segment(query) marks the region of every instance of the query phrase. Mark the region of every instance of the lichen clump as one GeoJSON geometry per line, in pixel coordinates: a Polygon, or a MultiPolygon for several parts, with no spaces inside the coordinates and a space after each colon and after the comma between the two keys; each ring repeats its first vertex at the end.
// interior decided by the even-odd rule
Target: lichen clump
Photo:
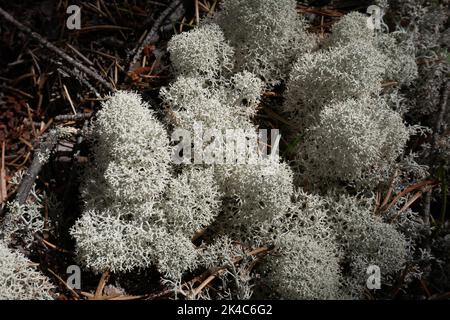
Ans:
{"type": "MultiPolygon", "coordinates": [[[[164,193],[168,185],[175,186],[178,180],[170,173],[170,162],[171,156],[168,136],[165,128],[154,116],[148,105],[135,93],[117,92],[104,103],[95,123],[92,138],[95,142],[94,161],[91,168],[87,170],[87,177],[82,192],[86,204],[84,213],[71,229],[71,233],[78,243],[76,247],[79,260],[90,269],[99,272],[107,270],[115,272],[123,272],[155,265],[169,277],[179,278],[182,273],[195,265],[196,251],[189,238],[196,230],[191,230],[192,234],[184,234],[172,229],[165,221],[172,218],[171,204],[163,205],[164,193]],[[166,250],[167,238],[173,246],[173,250],[166,250]]],[[[208,215],[208,208],[203,208],[203,215],[208,215]]],[[[187,211],[195,210],[196,202],[187,211]]],[[[195,193],[195,185],[191,192],[195,193]]]]}
{"type": "Polygon", "coordinates": [[[406,124],[399,109],[393,108],[391,102],[400,100],[396,92],[385,93],[382,83],[392,80],[402,87],[411,84],[418,75],[411,39],[401,32],[391,33],[376,32],[367,27],[367,16],[351,12],[334,25],[331,35],[317,46],[319,40],[307,31],[307,24],[297,13],[295,0],[257,1],[226,0],[221,11],[192,30],[174,36],[167,44],[176,78],[159,92],[167,114],[164,125],[136,93],[118,91],[105,102],[95,121],[92,137],[94,158],[88,168],[82,194],[85,205],[83,213],[72,229],[79,259],[87,267],[97,272],[108,270],[119,273],[156,265],[163,276],[178,284],[187,272],[226,265],[228,271],[220,276],[228,295],[215,294],[219,297],[252,298],[252,286],[272,288],[265,296],[288,299],[325,299],[364,298],[368,266],[375,265],[381,267],[384,287],[389,285],[411,256],[412,241],[382,216],[375,214],[379,208],[373,195],[374,189],[386,183],[395,171],[415,164],[404,159],[406,144],[419,128],[406,124]],[[256,158],[244,163],[232,162],[230,153],[222,152],[221,139],[211,136],[204,138],[198,128],[215,130],[218,134],[233,128],[236,136],[247,139],[258,130],[256,117],[264,90],[280,83],[287,85],[281,110],[295,125],[302,139],[294,149],[294,160],[290,164],[278,155],[256,158]],[[201,148],[206,145],[215,152],[216,161],[192,162],[173,163],[169,133],[181,129],[193,134],[187,145],[201,148]],[[260,277],[253,278],[235,265],[235,259],[249,263],[242,248],[273,244],[274,252],[261,261],[260,277]]]}
{"type": "Polygon", "coordinates": [[[11,250],[3,240],[0,240],[0,300],[53,300],[52,292],[55,288],[53,284],[51,284],[50,280],[34,267],[32,266],[32,262],[29,260],[22,254],[17,251],[11,250]]]}

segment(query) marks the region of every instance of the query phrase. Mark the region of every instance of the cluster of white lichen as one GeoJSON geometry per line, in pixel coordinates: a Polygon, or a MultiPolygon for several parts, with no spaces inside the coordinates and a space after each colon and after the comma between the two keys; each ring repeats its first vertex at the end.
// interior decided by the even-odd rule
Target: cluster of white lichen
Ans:
{"type": "Polygon", "coordinates": [[[110,197],[132,201],[153,200],[161,194],[170,178],[169,168],[170,152],[168,145],[168,138],[165,128],[155,118],[148,105],[140,102],[141,98],[137,94],[118,92],[110,99],[103,103],[103,109],[98,113],[95,125],[95,130],[98,142],[95,156],[98,164],[97,170],[102,170],[106,185],[106,192],[110,192],[110,197]],[[141,190],[137,194],[136,190],[141,190]]]}
{"type": "Polygon", "coordinates": [[[410,253],[410,244],[404,236],[391,225],[382,221],[382,217],[376,216],[374,212],[375,201],[374,197],[368,198],[341,194],[337,196],[333,196],[328,199],[328,214],[338,246],[343,254],[342,261],[348,268],[343,274],[343,294],[356,298],[363,298],[367,277],[367,268],[372,265],[379,267],[382,274],[381,283],[385,286],[392,285],[392,276],[402,269],[410,253]]]}
{"type": "MultiPolygon", "coordinates": [[[[162,90],[161,95],[165,102],[169,106],[174,126],[193,131],[195,124],[201,124],[206,129],[220,130],[223,134],[228,129],[240,129],[234,133],[238,139],[256,133],[256,128],[251,121],[259,102],[263,87],[263,82],[256,76],[247,70],[233,74],[226,74],[222,72],[215,72],[213,77],[203,70],[203,57],[196,62],[197,56],[192,57],[191,67],[198,64],[197,71],[192,68],[186,71],[179,63],[184,59],[178,55],[185,56],[185,52],[178,48],[197,46],[196,51],[203,52],[213,52],[217,46],[214,41],[205,41],[213,37],[224,39],[219,27],[208,23],[186,33],[174,36],[169,42],[168,46],[174,67],[178,71],[176,80],[168,87],[162,90]],[[199,36],[206,40],[198,42],[199,36]]],[[[276,157],[258,159],[254,163],[248,158],[246,164],[226,163],[227,155],[225,155],[225,163],[212,165],[216,181],[224,198],[237,203],[232,209],[226,204],[222,213],[215,221],[215,227],[228,235],[245,235],[241,240],[248,240],[252,238],[251,233],[247,232],[236,232],[240,228],[244,228],[251,222],[261,223],[269,220],[278,212],[286,210],[293,188],[293,175],[290,168],[276,157]]],[[[226,66],[220,56],[214,54],[208,58],[208,63],[215,66],[214,70],[223,70],[226,66]]],[[[221,43],[222,47],[230,46],[226,43],[221,43]]],[[[232,52],[232,48],[225,51],[232,52]]]]}
{"type": "Polygon", "coordinates": [[[268,263],[264,266],[265,276],[263,280],[275,289],[274,295],[287,299],[336,299],[340,298],[341,287],[340,252],[336,242],[333,227],[328,218],[327,203],[327,198],[308,194],[298,189],[293,196],[287,212],[278,214],[272,223],[275,235],[276,253],[267,257],[268,263]]]}
{"type": "Polygon", "coordinates": [[[333,26],[332,33],[326,43],[326,47],[331,49],[338,46],[353,44],[357,48],[355,41],[360,41],[373,47],[378,53],[372,57],[372,63],[377,63],[375,60],[381,59],[383,67],[383,79],[387,81],[397,81],[401,84],[409,85],[417,76],[417,65],[415,61],[415,50],[411,36],[402,30],[389,33],[385,33],[369,28],[367,22],[367,16],[356,12],[351,12],[345,16],[333,26]]]}
{"type": "Polygon", "coordinates": [[[395,81],[400,84],[409,84],[417,75],[417,67],[410,41],[398,33],[387,34],[376,32],[367,26],[367,16],[357,13],[349,13],[334,25],[324,49],[301,56],[293,67],[287,86],[288,87],[284,109],[298,126],[303,135],[303,141],[298,146],[298,158],[303,177],[319,185],[328,185],[339,181],[356,185],[375,186],[391,175],[397,158],[402,155],[406,143],[415,130],[406,126],[403,122],[400,112],[391,108],[385,101],[400,101],[392,91],[386,100],[382,95],[382,81],[395,81]]]}
{"type": "Polygon", "coordinates": [[[184,234],[188,237],[192,237],[194,233],[202,230],[213,222],[219,210],[221,204],[220,200],[221,194],[218,186],[214,180],[214,172],[212,168],[203,168],[199,166],[188,167],[176,178],[172,180],[168,186],[165,196],[164,209],[166,213],[166,225],[171,230],[176,230],[184,234]]]}
{"type": "MultiPolygon", "coordinates": [[[[351,43],[340,45],[321,51],[306,54],[299,58],[294,65],[287,84],[288,89],[285,106],[286,110],[300,112],[299,117],[305,117],[309,119],[317,115],[323,106],[329,103],[353,97],[357,98],[365,95],[376,94],[381,90],[381,81],[384,70],[382,56],[374,46],[365,41],[354,40],[351,43]]],[[[311,122],[307,120],[302,129],[306,129],[315,119],[313,118],[311,122]]]]}
{"type": "Polygon", "coordinates": [[[223,2],[223,7],[213,19],[221,28],[234,49],[235,70],[247,70],[261,77],[268,84],[274,84],[285,79],[294,60],[301,54],[312,50],[316,44],[315,38],[310,34],[306,32],[306,22],[297,13],[295,0],[228,0],[223,2]]]}
{"type": "Polygon", "coordinates": [[[375,202],[373,198],[357,197],[343,194],[323,196],[308,194],[299,189],[293,196],[291,207],[287,214],[278,216],[273,224],[274,232],[279,235],[275,241],[278,253],[271,256],[265,269],[267,273],[266,281],[276,287],[276,294],[284,298],[293,299],[297,298],[316,299],[363,298],[367,277],[366,271],[369,266],[376,265],[381,269],[383,285],[390,285],[392,278],[404,265],[410,253],[409,248],[410,242],[391,225],[383,222],[381,218],[373,215],[375,202]]]}
{"type": "MultiPolygon", "coordinates": [[[[440,97],[442,88],[448,80],[448,76],[450,68],[450,64],[448,60],[448,50],[450,33],[447,27],[449,17],[447,8],[449,4],[448,0],[440,1],[412,0],[401,1],[397,0],[390,0],[388,9],[392,19],[397,21],[401,19],[403,23],[399,29],[408,34],[412,40],[415,57],[419,61],[418,68],[419,76],[413,84],[404,90],[407,97],[411,113],[415,117],[421,119],[426,123],[430,120],[433,121],[433,114],[437,113],[441,105],[440,97]]],[[[450,116],[447,115],[444,119],[448,125],[450,121],[450,116]]]]}
{"type": "Polygon", "coordinates": [[[234,51],[225,41],[223,33],[217,25],[213,24],[205,24],[202,28],[190,33],[183,33],[171,39],[168,45],[168,49],[171,54],[171,58],[173,66],[177,73],[187,76],[200,76],[213,77],[233,67],[232,59],[234,51]],[[207,42],[207,46],[203,45],[207,42]]]}
{"type": "Polygon", "coordinates": [[[11,250],[3,240],[0,240],[0,300],[48,300],[53,299],[51,292],[54,288],[49,279],[34,267],[32,262],[29,260],[22,254],[17,251],[11,250]]]}
{"type": "MultiPolygon", "coordinates": [[[[401,172],[393,183],[396,193],[402,176],[425,175],[423,167],[414,163],[413,156],[401,158],[407,142],[417,128],[405,126],[402,116],[411,106],[405,106],[398,90],[383,90],[383,82],[400,87],[410,85],[417,77],[416,56],[429,54],[439,41],[428,25],[443,26],[444,17],[432,24],[429,13],[418,22],[427,31],[422,38],[417,30],[386,33],[368,28],[366,15],[354,12],[343,17],[333,26],[332,34],[318,46],[318,39],[306,31],[307,25],[297,13],[295,0],[226,0],[218,13],[192,30],[174,36],[167,45],[176,79],[160,91],[170,128],[187,130],[194,138],[189,144],[199,148],[219,146],[223,142],[211,137],[201,140],[202,129],[212,129],[219,134],[234,128],[234,138],[251,139],[258,127],[253,123],[264,88],[285,82],[287,87],[282,108],[301,133],[301,140],[297,147],[294,170],[278,156],[261,158],[256,148],[247,163],[226,162],[232,155],[225,152],[223,162],[174,164],[168,130],[137,93],[118,91],[104,101],[92,128],[93,156],[85,171],[81,188],[83,212],[70,231],[76,242],[77,257],[85,267],[96,272],[108,271],[122,273],[156,266],[164,278],[178,286],[184,274],[189,271],[220,268],[217,276],[222,282],[220,290],[189,293],[186,298],[250,299],[256,284],[262,298],[315,299],[364,298],[368,266],[380,267],[382,286],[389,286],[411,256],[411,247],[418,234],[417,216],[410,209],[397,213],[409,199],[406,195],[382,217],[375,209],[376,203],[372,190],[381,183],[386,183],[396,170],[401,172]],[[274,244],[274,249],[261,262],[259,279],[251,273],[257,258],[248,254],[248,248],[274,244]],[[410,240],[398,230],[417,235],[410,240]],[[294,175],[299,176],[298,185],[294,185],[294,175]],[[206,241],[197,246],[198,236],[206,241]],[[395,224],[386,223],[394,216],[395,224]]],[[[0,299],[48,299],[53,287],[46,277],[31,268],[31,262],[7,246],[21,238],[26,246],[30,246],[34,234],[43,230],[41,198],[32,190],[33,199],[24,205],[10,204],[1,228],[4,239],[0,241],[0,299]]],[[[441,84],[448,68],[430,70],[428,76],[441,84]]],[[[421,97],[437,97],[437,88],[417,87],[421,97]]],[[[424,14],[419,0],[408,0],[408,5],[424,14]]],[[[50,149],[37,156],[43,163],[49,159],[50,149]]]]}
{"type": "Polygon", "coordinates": [[[339,262],[338,258],[334,256],[330,246],[333,242],[325,244],[317,240],[312,236],[308,235],[301,236],[294,233],[281,234],[275,243],[280,253],[279,257],[271,257],[266,267],[270,270],[265,276],[268,283],[282,299],[339,299],[340,285],[340,277],[339,262]]]}
{"type": "Polygon", "coordinates": [[[362,186],[374,185],[387,179],[390,175],[396,160],[402,153],[411,132],[403,123],[402,117],[380,100],[367,97],[356,99],[351,98],[328,105],[321,111],[317,122],[308,129],[303,142],[299,144],[298,150],[301,165],[304,169],[303,176],[316,183],[330,185],[340,181],[348,181],[362,186]]]}
{"type": "Polygon", "coordinates": [[[98,115],[94,125],[93,136],[95,143],[93,162],[86,172],[82,193],[85,203],[85,210],[82,216],[73,227],[70,234],[75,238],[78,257],[85,266],[97,272],[108,270],[115,272],[122,272],[156,265],[165,276],[178,280],[183,273],[195,265],[196,250],[191,241],[192,235],[201,227],[213,220],[218,201],[217,190],[211,180],[212,173],[201,171],[184,172],[177,176],[173,175],[170,162],[171,150],[166,129],[154,116],[148,105],[142,101],[138,94],[127,92],[117,92],[106,101],[98,115]],[[200,207],[198,202],[204,201],[200,207]],[[184,208],[180,210],[183,202],[184,208]]]}
{"type": "MultiPolygon", "coordinates": [[[[24,204],[21,204],[17,201],[12,201],[7,203],[8,212],[0,222],[0,234],[7,245],[13,243],[19,244],[27,248],[31,246],[35,238],[35,234],[41,235],[44,230],[44,222],[43,211],[44,207],[43,200],[46,194],[39,194],[36,190],[35,184],[33,185],[27,198],[24,204]]],[[[19,171],[10,180],[11,185],[18,187],[25,173],[23,171],[19,171]]]]}
{"type": "Polygon", "coordinates": [[[389,277],[399,270],[407,259],[409,242],[391,225],[374,216],[374,199],[347,194],[339,185],[347,183],[363,191],[388,178],[413,130],[405,126],[400,114],[392,109],[381,94],[383,79],[408,84],[415,76],[415,64],[404,39],[385,34],[377,34],[366,27],[366,16],[354,13],[344,17],[335,27],[321,50],[313,51],[317,41],[305,31],[305,24],[297,14],[294,1],[254,1],[226,0],[222,12],[194,29],[175,36],[167,44],[177,79],[160,92],[171,127],[184,129],[192,134],[194,148],[215,139],[201,140],[198,128],[217,130],[240,129],[236,134],[245,137],[258,129],[253,123],[264,86],[288,79],[284,109],[299,126],[304,138],[298,148],[298,173],[312,190],[318,185],[329,192],[328,196],[308,194],[294,187],[294,173],[289,165],[276,156],[246,163],[212,163],[171,165],[167,131],[135,93],[118,92],[104,103],[94,126],[94,163],[88,168],[82,192],[86,210],[72,229],[80,260],[92,270],[121,272],[156,265],[166,278],[179,280],[185,271],[197,268],[229,267],[222,279],[228,291],[230,279],[237,283],[227,297],[250,298],[252,278],[235,265],[236,258],[245,254],[231,243],[236,240],[247,246],[274,244],[276,253],[267,257],[262,268],[262,282],[272,287],[274,296],[282,298],[328,299],[350,297],[362,297],[367,267],[376,264],[382,269],[385,284],[389,284],[389,277]],[[191,238],[206,228],[210,229],[204,244],[195,248],[191,238]]]}

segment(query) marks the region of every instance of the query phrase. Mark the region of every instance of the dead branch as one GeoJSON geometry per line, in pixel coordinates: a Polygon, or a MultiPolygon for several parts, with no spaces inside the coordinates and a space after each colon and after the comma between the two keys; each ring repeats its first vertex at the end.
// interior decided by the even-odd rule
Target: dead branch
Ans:
{"type": "MultiPolygon", "coordinates": [[[[442,89],[441,100],[441,104],[432,139],[431,148],[431,161],[433,162],[437,154],[436,147],[438,143],[439,136],[443,127],[444,120],[444,116],[446,112],[449,92],[450,92],[450,81],[447,81],[442,89]]],[[[430,217],[432,194],[431,190],[426,193],[424,205],[424,222],[427,227],[427,233],[431,235],[430,224],[430,217]]]]}
{"type": "Polygon", "coordinates": [[[431,187],[438,185],[438,181],[434,180],[425,180],[420,182],[412,184],[404,189],[394,197],[394,198],[386,207],[382,207],[379,209],[383,212],[388,212],[400,199],[401,198],[407,194],[413,191],[431,187]]]}
{"type": "Polygon", "coordinates": [[[39,147],[35,150],[32,162],[26,173],[23,178],[18,189],[16,198],[19,204],[23,204],[25,203],[37,177],[44,163],[39,155],[42,154],[46,154],[52,152],[56,145],[58,141],[58,137],[56,131],[51,131],[45,134],[40,138],[39,147]]]}
{"type": "Polygon", "coordinates": [[[152,27],[147,35],[136,50],[134,50],[134,55],[129,65],[128,73],[132,72],[139,59],[141,58],[144,47],[145,47],[158,41],[159,37],[158,31],[165,19],[182,4],[182,0],[175,0],[163,11],[154,23],[152,27]]]}
{"type": "Polygon", "coordinates": [[[57,273],[50,269],[47,270],[60,282],[65,286],[67,290],[69,290],[72,294],[75,300],[79,300],[80,298],[80,297],[76,291],[68,285],[66,281],[64,281],[57,273]]]}
{"type": "Polygon", "coordinates": [[[446,81],[442,88],[441,95],[441,102],[438,115],[436,121],[432,138],[431,147],[431,163],[435,160],[437,153],[437,147],[440,135],[444,128],[445,123],[444,118],[447,111],[447,106],[450,89],[450,81],[446,81]]]}
{"type": "Polygon", "coordinates": [[[2,203],[6,200],[7,196],[6,178],[5,161],[5,141],[3,141],[2,146],[1,155],[0,174],[0,203],[2,203]]]}
{"type": "Polygon", "coordinates": [[[88,113],[69,114],[67,115],[59,115],[54,118],[54,120],[58,122],[71,121],[76,121],[85,120],[91,118],[93,114],[94,113],[90,112],[88,113]]]}
{"type": "Polygon", "coordinates": [[[80,76],[80,72],[76,71],[78,70],[73,70],[64,66],[59,66],[61,67],[57,69],[60,73],[65,72],[69,75],[70,75],[77,79],[81,83],[83,84],[92,91],[97,98],[100,98],[100,94],[99,93],[89,81],[84,77],[80,76]]]}
{"type": "Polygon", "coordinates": [[[443,87],[441,97],[441,104],[437,120],[433,137],[433,146],[434,148],[437,144],[438,139],[443,127],[444,121],[444,117],[446,113],[447,109],[448,98],[450,90],[450,81],[447,81],[443,87]]]}
{"type": "Polygon", "coordinates": [[[94,298],[97,299],[103,296],[103,291],[106,284],[109,278],[109,271],[104,271],[100,279],[97,287],[95,293],[94,298]]]}

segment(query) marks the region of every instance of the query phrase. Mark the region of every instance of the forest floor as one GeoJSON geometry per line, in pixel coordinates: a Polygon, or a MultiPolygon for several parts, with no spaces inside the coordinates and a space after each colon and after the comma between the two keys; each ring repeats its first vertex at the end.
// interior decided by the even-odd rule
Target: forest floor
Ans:
{"type": "MultiPolygon", "coordinates": [[[[77,292],[67,287],[65,282],[67,265],[74,264],[73,241],[68,234],[68,229],[79,216],[78,177],[81,165],[88,160],[89,151],[82,138],[82,129],[95,114],[107,94],[114,90],[137,90],[162,116],[163,112],[158,94],[159,89],[170,82],[172,75],[166,44],[172,35],[195,27],[201,18],[213,14],[219,5],[219,0],[149,1],[140,0],[128,1],[107,1],[101,0],[79,1],[55,0],[31,1],[0,1],[0,101],[0,214],[5,211],[7,202],[13,200],[18,194],[18,186],[11,182],[18,173],[27,171],[31,167],[41,140],[55,125],[74,128],[78,134],[57,142],[52,160],[43,168],[35,169],[37,191],[46,194],[46,212],[53,212],[50,207],[56,203],[60,205],[61,221],[55,232],[44,234],[32,252],[27,252],[34,261],[41,263],[45,272],[59,287],[60,299],[152,299],[164,297],[169,294],[150,270],[145,282],[125,274],[119,276],[84,274],[82,290],[77,292]],[[78,5],[81,13],[81,28],[69,30],[67,22],[71,15],[67,10],[70,5],[78,5]],[[129,284],[127,288],[135,288],[124,296],[115,286],[106,286],[117,280],[129,284]]],[[[343,1],[340,6],[298,6],[298,14],[307,14],[311,24],[310,30],[323,36],[330,31],[332,24],[349,11],[367,9],[367,1],[343,1]]],[[[287,120],[268,108],[261,108],[258,117],[274,128],[282,126],[287,120]]],[[[277,92],[268,92],[264,99],[277,99],[277,92]]],[[[290,144],[286,141],[282,141],[282,151],[290,144]]],[[[426,283],[417,289],[427,291],[426,283]]]]}

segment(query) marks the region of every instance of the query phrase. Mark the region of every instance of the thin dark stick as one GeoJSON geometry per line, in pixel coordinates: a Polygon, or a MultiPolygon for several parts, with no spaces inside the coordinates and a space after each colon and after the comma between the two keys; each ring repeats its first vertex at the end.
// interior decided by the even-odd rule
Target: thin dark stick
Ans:
{"type": "Polygon", "coordinates": [[[63,115],[59,115],[54,118],[54,120],[59,122],[66,121],[76,121],[88,119],[92,117],[93,113],[91,112],[89,113],[80,113],[73,115],[74,114],[63,115]]]}
{"type": "MultiPolygon", "coordinates": [[[[430,223],[431,211],[432,191],[433,190],[429,190],[426,194],[425,196],[424,203],[424,215],[423,220],[425,227],[426,238],[425,241],[425,247],[430,250],[430,244],[431,228],[430,223]]],[[[429,264],[428,267],[430,267],[429,264]]]]}
{"type": "Polygon", "coordinates": [[[65,72],[71,75],[80,81],[80,83],[84,84],[87,87],[94,93],[97,98],[100,98],[100,94],[98,92],[90,82],[84,77],[80,76],[80,72],[77,72],[77,70],[72,70],[64,66],[61,66],[59,70],[61,72],[65,72]]]}
{"type": "Polygon", "coordinates": [[[7,12],[0,7],[0,16],[1,16],[14,25],[21,31],[29,35],[33,38],[40,42],[42,45],[56,53],[62,58],[76,68],[94,78],[104,86],[111,91],[115,91],[114,90],[113,86],[97,73],[83,65],[83,64],[69,56],[62,50],[55,46],[40,35],[18,21],[12,16],[7,12]]]}
{"type": "Polygon", "coordinates": [[[446,114],[448,99],[449,94],[450,90],[450,81],[447,81],[443,87],[441,97],[441,104],[435,128],[433,137],[433,141],[432,143],[434,148],[436,147],[438,140],[440,132],[441,133],[444,121],[444,115],[446,114]]]}
{"type": "MultiPolygon", "coordinates": [[[[442,88],[441,97],[441,102],[437,119],[435,125],[430,148],[431,152],[429,158],[430,163],[434,163],[436,158],[438,154],[437,149],[438,140],[443,127],[444,117],[447,107],[448,97],[450,90],[450,81],[446,81],[442,88]]],[[[430,234],[430,216],[432,196],[432,190],[429,190],[426,194],[424,200],[424,223],[427,228],[427,233],[430,234]]]]}
{"type": "Polygon", "coordinates": [[[138,48],[134,51],[134,55],[129,65],[128,73],[133,71],[134,67],[142,56],[142,52],[147,45],[157,42],[159,39],[158,31],[162,24],[169,15],[178,8],[178,7],[182,2],[182,0],[175,0],[164,10],[156,20],[153,25],[151,29],[147,35],[138,48]]]}
{"type": "Polygon", "coordinates": [[[36,179],[41,169],[45,163],[44,163],[39,155],[41,153],[47,154],[51,152],[55,147],[58,141],[58,136],[56,131],[51,131],[43,135],[40,140],[39,148],[35,150],[32,162],[26,173],[23,178],[18,189],[16,199],[19,204],[24,204],[28,197],[36,179]]]}
{"type": "MultiPolygon", "coordinates": [[[[440,133],[443,126],[444,116],[446,112],[448,100],[448,96],[450,91],[450,81],[447,81],[444,85],[442,89],[441,100],[441,104],[432,139],[431,148],[431,162],[435,162],[434,161],[437,155],[437,146],[440,133]]],[[[432,194],[431,190],[426,193],[424,205],[424,222],[427,228],[427,233],[431,235],[430,224],[430,217],[432,194]]]]}
{"type": "Polygon", "coordinates": [[[80,146],[82,143],[84,139],[84,135],[88,129],[89,122],[88,119],[85,119],[83,125],[83,129],[82,127],[81,133],[77,138],[76,145],[75,143],[74,149],[75,151],[73,157],[71,157],[71,163],[72,163],[68,180],[67,181],[66,186],[63,197],[63,202],[65,205],[65,211],[67,208],[66,204],[70,203],[70,199],[72,195],[71,192],[71,185],[72,181],[76,178],[77,172],[74,165],[78,158],[80,154],[80,146]]]}

